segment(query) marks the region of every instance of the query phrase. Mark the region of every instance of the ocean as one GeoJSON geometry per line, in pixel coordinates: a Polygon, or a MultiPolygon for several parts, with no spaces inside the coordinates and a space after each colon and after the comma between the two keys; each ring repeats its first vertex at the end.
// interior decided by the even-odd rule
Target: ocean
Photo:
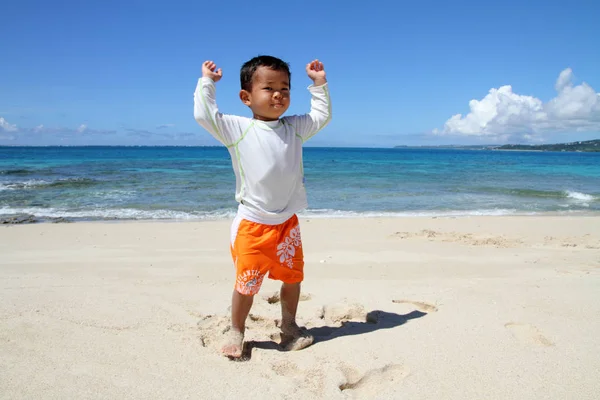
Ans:
{"type": "MultiPolygon", "coordinates": [[[[309,207],[298,215],[306,217],[380,217],[499,215],[515,215],[548,213],[595,214],[600,212],[600,153],[541,152],[407,148],[387,149],[333,148],[308,148],[304,148],[304,164],[309,207]]],[[[0,147],[0,217],[28,214],[40,220],[62,218],[73,221],[88,220],[198,220],[232,218],[237,205],[234,199],[235,180],[228,151],[223,147],[0,147]]]]}

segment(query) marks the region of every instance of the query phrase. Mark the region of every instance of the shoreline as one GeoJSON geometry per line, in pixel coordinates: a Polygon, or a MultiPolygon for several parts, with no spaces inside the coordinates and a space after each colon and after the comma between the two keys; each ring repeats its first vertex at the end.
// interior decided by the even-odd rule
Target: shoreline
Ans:
{"type": "MultiPolygon", "coordinates": [[[[453,214],[443,213],[436,216],[434,212],[427,216],[422,213],[395,215],[371,215],[367,214],[343,215],[338,216],[328,215],[309,215],[297,214],[299,219],[304,220],[354,220],[365,219],[369,220],[388,219],[443,219],[470,218],[523,217],[600,217],[600,211],[578,211],[551,211],[496,214],[475,214],[461,213],[453,214]]],[[[53,217],[39,217],[32,214],[0,214],[0,226],[43,224],[98,223],[158,223],[162,222],[169,223],[192,223],[209,222],[230,221],[234,218],[235,214],[226,217],[206,218],[173,219],[163,218],[148,219],[120,218],[105,218],[53,217]]]]}

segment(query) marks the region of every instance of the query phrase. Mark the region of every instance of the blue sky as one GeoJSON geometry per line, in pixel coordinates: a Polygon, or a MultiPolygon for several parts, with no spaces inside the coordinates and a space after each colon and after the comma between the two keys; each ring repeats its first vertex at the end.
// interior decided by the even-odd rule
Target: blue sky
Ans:
{"type": "Polygon", "coordinates": [[[250,116],[249,110],[239,102],[239,68],[247,59],[260,54],[278,55],[292,66],[292,104],[288,114],[308,112],[309,102],[305,64],[316,57],[325,63],[334,109],[332,123],[307,144],[318,146],[353,146],[386,147],[396,145],[413,145],[559,142],[600,138],[600,24],[600,1],[504,1],[500,2],[462,1],[344,1],[299,2],[199,1],[33,1],[3,2],[0,31],[0,145],[90,145],[101,144],[156,145],[218,145],[193,119],[193,92],[204,60],[213,59],[225,72],[217,87],[217,101],[222,112],[250,116]]]}

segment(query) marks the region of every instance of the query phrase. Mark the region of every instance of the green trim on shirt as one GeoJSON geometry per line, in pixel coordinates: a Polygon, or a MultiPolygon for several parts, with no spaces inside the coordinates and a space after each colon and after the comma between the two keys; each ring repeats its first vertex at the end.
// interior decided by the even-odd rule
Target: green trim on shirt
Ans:
{"type": "Polygon", "coordinates": [[[235,148],[235,152],[239,171],[241,180],[240,192],[240,196],[242,196],[246,186],[246,182],[245,175],[242,165],[241,158],[238,145],[244,138],[248,132],[254,125],[254,120],[246,129],[243,133],[239,140],[234,143],[234,144],[227,146],[228,148],[233,147],[235,148]]]}

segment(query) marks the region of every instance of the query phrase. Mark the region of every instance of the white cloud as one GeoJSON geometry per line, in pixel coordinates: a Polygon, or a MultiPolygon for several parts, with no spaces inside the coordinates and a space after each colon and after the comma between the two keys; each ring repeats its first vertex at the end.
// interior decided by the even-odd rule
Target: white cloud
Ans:
{"type": "Polygon", "coordinates": [[[95,135],[100,135],[113,134],[118,133],[114,130],[90,129],[85,123],[76,128],[56,127],[48,127],[43,124],[38,125],[32,128],[28,128],[18,127],[13,124],[9,124],[4,118],[0,117],[0,133],[6,133],[11,132],[22,136],[30,134],[59,135],[75,136],[76,135],[84,134],[88,136],[95,135]]]}
{"type": "Polygon", "coordinates": [[[560,73],[556,83],[555,84],[555,89],[557,92],[561,92],[564,88],[571,84],[573,73],[571,68],[567,68],[560,73]]]}
{"type": "Polygon", "coordinates": [[[54,127],[46,127],[43,123],[33,128],[24,130],[25,129],[20,129],[20,132],[25,134],[28,133],[32,133],[54,135],[66,135],[73,136],[83,134],[88,135],[96,135],[113,134],[117,132],[114,130],[105,130],[91,129],[85,124],[81,124],[78,128],[54,127]]]}
{"type": "Polygon", "coordinates": [[[156,126],[156,129],[163,129],[170,128],[175,126],[175,124],[170,124],[170,123],[168,124],[164,124],[156,126]]]}
{"type": "Polygon", "coordinates": [[[600,94],[585,82],[577,86],[573,86],[573,71],[568,68],[561,72],[555,84],[557,96],[546,103],[535,97],[514,93],[510,85],[494,88],[481,100],[473,100],[469,102],[470,111],[468,115],[457,114],[448,119],[441,130],[434,129],[432,133],[440,135],[484,136],[489,139],[505,140],[510,137],[524,139],[530,141],[540,141],[543,133],[554,132],[558,133],[569,132],[589,132],[600,131],[600,94]]]}
{"type": "Polygon", "coordinates": [[[168,138],[172,138],[173,136],[172,134],[164,133],[152,132],[147,130],[141,129],[139,129],[127,128],[128,135],[135,136],[143,138],[157,137],[168,138]]]}
{"type": "Polygon", "coordinates": [[[15,124],[11,124],[2,117],[0,117],[0,132],[15,132],[17,131],[17,127],[15,124]]]}

